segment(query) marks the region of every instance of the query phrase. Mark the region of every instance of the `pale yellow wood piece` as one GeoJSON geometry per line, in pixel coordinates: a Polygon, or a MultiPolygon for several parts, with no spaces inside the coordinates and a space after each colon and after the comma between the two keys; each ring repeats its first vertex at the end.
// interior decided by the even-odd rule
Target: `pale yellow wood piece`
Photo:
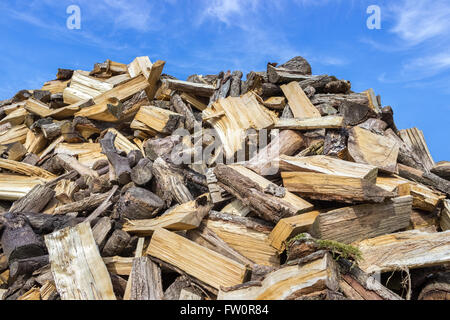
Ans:
{"type": "Polygon", "coordinates": [[[280,86],[287,99],[292,112],[295,118],[303,119],[306,118],[320,118],[321,115],[318,109],[313,105],[300,86],[298,82],[295,81],[288,84],[280,86]]]}

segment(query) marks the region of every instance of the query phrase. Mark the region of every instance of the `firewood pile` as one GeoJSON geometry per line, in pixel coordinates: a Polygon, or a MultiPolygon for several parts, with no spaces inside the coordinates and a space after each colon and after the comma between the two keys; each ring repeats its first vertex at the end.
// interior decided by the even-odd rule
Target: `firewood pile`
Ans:
{"type": "Polygon", "coordinates": [[[265,72],[250,72],[244,81],[242,71],[222,72],[216,75],[193,75],[182,81],[163,73],[164,61],[151,62],[148,57],[138,57],[128,65],[111,61],[96,63],[91,71],[59,69],[55,80],[49,81],[39,90],[22,90],[11,99],[0,102],[0,299],[7,300],[115,300],[251,300],[255,299],[342,300],[441,300],[450,298],[450,162],[433,162],[421,130],[415,129],[397,130],[393,109],[384,105],[372,89],[359,93],[351,91],[351,82],[327,75],[313,75],[310,64],[299,56],[283,64],[269,63],[265,72]]]}

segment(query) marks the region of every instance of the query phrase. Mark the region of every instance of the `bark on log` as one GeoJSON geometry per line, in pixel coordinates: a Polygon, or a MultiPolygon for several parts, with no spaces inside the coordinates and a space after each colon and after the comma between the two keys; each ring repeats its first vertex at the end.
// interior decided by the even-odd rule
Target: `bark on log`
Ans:
{"type": "Polygon", "coordinates": [[[164,296],[162,286],[161,271],[158,265],[153,262],[147,257],[143,257],[139,258],[135,258],[133,262],[133,266],[132,271],[130,276],[131,282],[131,293],[130,300],[162,300],[164,296]]]}
{"type": "Polygon", "coordinates": [[[55,191],[43,185],[36,185],[27,195],[14,203],[10,209],[10,212],[25,212],[36,213],[41,212],[55,195],[55,191]]]}
{"type": "Polygon", "coordinates": [[[116,206],[116,209],[122,218],[132,219],[149,219],[155,217],[160,210],[164,207],[164,201],[156,195],[146,189],[138,187],[131,187],[121,196],[119,201],[116,206]]]}
{"type": "Polygon", "coordinates": [[[116,136],[113,132],[107,132],[103,139],[100,142],[102,149],[102,153],[106,155],[109,161],[114,169],[116,180],[119,184],[124,185],[131,181],[131,170],[128,159],[119,155],[115,146],[114,147],[114,143],[116,136]]]}

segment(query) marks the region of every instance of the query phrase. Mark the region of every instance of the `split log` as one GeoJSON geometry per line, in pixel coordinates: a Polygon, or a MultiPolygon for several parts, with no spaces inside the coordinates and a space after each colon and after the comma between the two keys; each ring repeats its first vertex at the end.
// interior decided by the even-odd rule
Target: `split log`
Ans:
{"type": "Polygon", "coordinates": [[[200,111],[202,111],[207,108],[207,105],[199,99],[196,97],[192,95],[185,93],[183,93],[179,96],[183,99],[182,100],[191,105],[200,111]]]}
{"type": "Polygon", "coordinates": [[[369,164],[376,166],[381,170],[391,173],[397,173],[397,160],[399,151],[399,147],[397,143],[389,138],[374,134],[367,130],[355,126],[350,132],[350,135],[348,143],[348,148],[350,156],[356,161],[354,162],[369,164]]]}
{"type": "Polygon", "coordinates": [[[402,139],[411,149],[413,153],[415,153],[420,162],[424,167],[424,169],[428,171],[432,169],[436,165],[430,153],[427,145],[422,131],[415,128],[411,128],[413,129],[400,130],[399,134],[402,139]]]}
{"type": "Polygon", "coordinates": [[[45,184],[47,181],[41,178],[35,177],[27,177],[19,175],[4,174],[0,174],[0,199],[3,200],[15,201],[20,199],[27,195],[34,187],[38,185],[45,184]]]}
{"type": "Polygon", "coordinates": [[[29,193],[19,200],[13,203],[10,209],[10,212],[15,212],[19,213],[24,212],[36,213],[41,212],[55,195],[55,191],[43,185],[36,185],[29,193]]]}
{"type": "Polygon", "coordinates": [[[54,156],[56,163],[61,166],[68,171],[72,171],[73,170],[77,171],[81,176],[89,176],[94,178],[98,178],[98,173],[95,171],[83,165],[73,157],[70,156],[65,154],[58,154],[54,156]]]}
{"type": "Polygon", "coordinates": [[[51,267],[56,286],[62,300],[116,300],[113,290],[111,280],[104,262],[102,260],[92,234],[92,231],[88,223],[82,223],[74,227],[61,230],[44,237],[48,249],[51,267]]]}
{"type": "Polygon", "coordinates": [[[411,195],[411,184],[409,181],[394,177],[386,176],[380,176],[376,178],[376,185],[386,190],[395,194],[400,197],[403,196],[411,195]]]}
{"type": "Polygon", "coordinates": [[[389,272],[399,270],[406,268],[412,269],[443,265],[450,262],[450,231],[438,233],[429,233],[416,230],[385,235],[362,241],[357,245],[362,254],[364,260],[358,265],[362,270],[368,273],[381,272],[389,272]]]}
{"type": "Polygon", "coordinates": [[[106,155],[111,165],[114,169],[115,179],[112,181],[116,181],[123,186],[131,181],[131,170],[128,159],[126,157],[122,157],[118,152],[114,144],[116,138],[115,134],[111,132],[107,132],[103,139],[100,142],[102,149],[102,153],[106,155]]]}
{"type": "Polygon", "coordinates": [[[191,108],[187,105],[186,105],[178,94],[174,94],[171,99],[171,103],[172,103],[177,113],[183,115],[185,119],[185,127],[188,131],[192,131],[196,125],[197,121],[195,117],[191,108]]]}
{"type": "Polygon", "coordinates": [[[394,232],[400,230],[409,226],[412,207],[412,196],[405,196],[393,199],[381,204],[365,204],[333,210],[319,215],[316,220],[313,227],[313,235],[317,238],[328,240],[332,240],[348,244],[353,242],[394,232]]]}
{"type": "Polygon", "coordinates": [[[143,186],[150,182],[152,180],[153,176],[152,170],[153,164],[150,159],[146,158],[143,158],[138,162],[136,166],[134,166],[131,172],[131,180],[138,186],[143,186]]]}
{"type": "Polygon", "coordinates": [[[194,229],[198,227],[203,219],[209,212],[211,206],[204,203],[206,196],[203,196],[198,199],[176,206],[161,216],[157,218],[146,220],[130,220],[125,223],[123,227],[123,230],[132,234],[136,234],[140,236],[151,236],[157,228],[164,228],[168,230],[177,231],[194,229]]]}
{"type": "Polygon", "coordinates": [[[45,247],[40,237],[35,234],[26,217],[18,213],[8,213],[3,216],[4,220],[4,230],[1,239],[1,243],[3,250],[3,252],[6,256],[10,264],[16,260],[41,256],[45,255],[45,247]]]}
{"type": "Polygon", "coordinates": [[[223,286],[227,287],[236,285],[245,282],[249,271],[247,266],[238,263],[217,253],[164,229],[157,229],[154,233],[147,251],[148,255],[153,256],[177,267],[181,269],[188,274],[196,278],[217,289],[223,286]]]}
{"type": "Polygon", "coordinates": [[[56,299],[59,295],[55,286],[53,282],[49,281],[46,281],[42,287],[40,289],[40,295],[42,300],[56,300],[56,299]]]}
{"type": "Polygon", "coordinates": [[[170,166],[166,161],[159,157],[153,164],[153,174],[155,178],[158,187],[157,194],[166,204],[169,207],[172,201],[175,200],[180,204],[182,204],[194,200],[194,198],[189,190],[185,185],[183,176],[179,173],[172,170],[170,166]]]}
{"type": "Polygon", "coordinates": [[[34,166],[28,164],[15,161],[12,160],[0,159],[0,168],[12,171],[13,172],[19,173],[30,176],[38,177],[49,180],[56,178],[57,177],[53,174],[45,170],[38,167],[34,166]]]}
{"type": "Polygon", "coordinates": [[[278,250],[280,254],[286,249],[286,244],[288,240],[292,238],[301,233],[312,233],[312,228],[314,223],[316,219],[319,215],[321,211],[313,211],[291,217],[282,219],[280,220],[270,234],[268,239],[272,247],[278,250]]]}
{"type": "Polygon", "coordinates": [[[400,164],[398,166],[400,176],[407,179],[418,182],[436,189],[450,196],[450,181],[445,180],[430,172],[426,172],[416,169],[400,164]]]}
{"type": "Polygon", "coordinates": [[[215,91],[215,87],[210,85],[184,81],[169,79],[164,79],[162,82],[167,85],[168,88],[175,91],[178,91],[203,97],[211,97],[215,91]]]}
{"type": "Polygon", "coordinates": [[[339,287],[339,274],[337,266],[331,255],[327,253],[323,257],[301,265],[286,266],[269,274],[261,282],[245,284],[234,288],[225,288],[219,291],[218,300],[294,300],[306,295],[316,292],[328,289],[333,291],[337,291],[339,287]]]}
{"type": "Polygon", "coordinates": [[[176,278],[174,282],[165,290],[163,300],[181,300],[182,296],[182,292],[183,290],[187,290],[190,292],[194,292],[198,294],[200,294],[200,290],[198,288],[194,287],[194,285],[187,276],[181,276],[177,278],[176,278]]]}
{"type": "Polygon", "coordinates": [[[100,219],[99,220],[92,229],[92,233],[95,241],[100,251],[102,250],[105,244],[108,239],[108,236],[111,231],[113,227],[113,223],[111,219],[108,217],[104,217],[100,219]]]}
{"type": "Polygon", "coordinates": [[[378,282],[374,277],[370,276],[357,267],[352,265],[352,263],[344,259],[340,259],[339,264],[341,275],[340,288],[349,299],[356,300],[389,300],[393,301],[398,300],[403,300],[402,298],[378,282]]]}
{"type": "Polygon", "coordinates": [[[275,84],[280,84],[301,81],[310,78],[302,71],[292,70],[285,68],[279,67],[275,67],[268,63],[267,68],[267,74],[269,82],[275,84]]]}
{"type": "Polygon", "coordinates": [[[159,197],[148,190],[143,188],[137,187],[131,187],[121,196],[119,201],[116,206],[116,209],[122,218],[132,219],[147,219],[155,217],[160,210],[164,207],[164,201],[159,197]]]}
{"type": "Polygon", "coordinates": [[[283,130],[265,148],[260,150],[258,154],[246,163],[246,167],[263,176],[267,175],[276,174],[278,171],[278,167],[274,167],[274,160],[281,155],[285,155],[290,156],[296,153],[299,149],[303,147],[305,143],[302,135],[294,131],[288,130],[283,130]]]}
{"type": "Polygon", "coordinates": [[[71,227],[83,221],[83,218],[77,218],[69,214],[65,215],[56,215],[40,213],[24,213],[25,217],[27,218],[30,225],[33,229],[35,233],[42,235],[43,234],[47,234],[67,227],[71,227]]]}
{"type": "Polygon", "coordinates": [[[15,281],[20,275],[31,275],[35,271],[49,264],[49,255],[42,255],[44,256],[32,257],[24,259],[16,260],[10,263],[10,277],[11,281],[15,281]]]}
{"type": "Polygon", "coordinates": [[[413,196],[413,208],[423,210],[429,212],[434,212],[441,202],[443,200],[447,197],[440,193],[434,191],[430,189],[423,185],[416,183],[410,183],[411,192],[411,196],[413,196]]]}
{"type": "Polygon", "coordinates": [[[374,166],[346,161],[326,156],[297,157],[281,156],[279,159],[279,163],[281,171],[296,172],[312,172],[338,176],[362,179],[370,182],[375,183],[378,173],[378,169],[374,166]]]}
{"type": "Polygon", "coordinates": [[[173,134],[171,133],[176,130],[185,119],[182,115],[171,111],[152,106],[142,106],[139,110],[130,126],[131,128],[136,129],[142,129],[151,133],[173,134]],[[143,127],[139,126],[139,123],[143,124],[143,127]]]}
{"type": "Polygon", "coordinates": [[[275,125],[275,128],[282,129],[287,129],[305,131],[319,129],[335,129],[344,127],[343,117],[337,116],[328,116],[324,117],[318,118],[301,119],[297,118],[291,119],[279,119],[275,125]]]}
{"type": "Polygon", "coordinates": [[[147,257],[142,257],[140,258],[135,258],[133,262],[133,266],[132,271],[130,276],[131,282],[131,293],[130,300],[162,300],[164,295],[162,286],[161,271],[159,267],[147,257]]]}
{"type": "Polygon", "coordinates": [[[125,276],[129,276],[131,273],[133,261],[134,257],[104,257],[103,260],[106,266],[108,271],[112,274],[120,275],[125,276]]]}
{"type": "Polygon", "coordinates": [[[54,209],[53,214],[58,215],[65,214],[71,212],[80,212],[88,210],[92,210],[94,208],[98,207],[104,200],[108,198],[109,194],[108,192],[103,194],[94,194],[79,201],[74,202],[64,205],[58,207],[54,209]]]}
{"type": "Polygon", "coordinates": [[[441,213],[440,226],[443,231],[449,231],[450,229],[450,200],[444,200],[443,209],[441,213]]]}
{"type": "Polygon", "coordinates": [[[301,172],[281,172],[284,187],[291,192],[298,194],[303,197],[319,200],[330,201],[335,201],[348,203],[361,202],[368,202],[381,203],[387,198],[393,198],[395,194],[387,191],[373,183],[363,179],[351,177],[345,177],[332,174],[301,172]]]}
{"type": "Polygon", "coordinates": [[[431,170],[431,172],[440,177],[447,180],[450,180],[450,162],[444,161],[436,164],[431,170]]]}
{"type": "Polygon", "coordinates": [[[126,247],[130,241],[131,239],[130,235],[126,232],[119,229],[116,229],[112,234],[108,240],[103,248],[102,253],[102,255],[108,257],[117,256],[121,254],[122,252],[126,247]]]}
{"type": "Polygon", "coordinates": [[[292,82],[287,85],[280,86],[288,100],[290,107],[295,118],[303,119],[308,118],[320,118],[321,116],[319,111],[314,106],[306,95],[303,90],[297,82],[292,82]]]}
{"type": "Polygon", "coordinates": [[[55,187],[54,191],[55,193],[55,197],[60,203],[65,204],[66,204],[73,201],[73,196],[75,192],[76,192],[78,188],[76,183],[67,179],[62,179],[64,180],[59,181],[55,187]]]}
{"type": "Polygon", "coordinates": [[[242,203],[239,199],[235,199],[224,207],[221,211],[221,213],[226,213],[239,216],[241,217],[245,217],[252,211],[242,203]]]}
{"type": "Polygon", "coordinates": [[[279,197],[265,193],[266,188],[273,183],[241,166],[228,166],[220,164],[213,170],[219,182],[219,185],[227,191],[235,196],[254,211],[263,219],[276,223],[281,219],[286,217],[293,216],[311,209],[312,205],[300,198],[288,192],[287,191],[283,197],[279,197]]]}

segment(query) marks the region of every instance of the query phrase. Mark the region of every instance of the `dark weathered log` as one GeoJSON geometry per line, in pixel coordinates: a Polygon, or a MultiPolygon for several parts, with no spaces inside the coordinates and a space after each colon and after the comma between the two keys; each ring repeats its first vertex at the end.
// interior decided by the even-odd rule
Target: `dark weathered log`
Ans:
{"type": "Polygon", "coordinates": [[[230,96],[233,97],[239,97],[241,92],[241,81],[243,74],[241,71],[234,71],[232,74],[230,90],[230,96]]]}
{"type": "Polygon", "coordinates": [[[99,206],[109,195],[107,192],[103,194],[94,194],[88,197],[82,199],[78,201],[61,206],[54,209],[53,214],[65,214],[71,212],[81,212],[86,210],[90,210],[99,206]]]}
{"type": "Polygon", "coordinates": [[[201,295],[203,290],[198,289],[198,285],[192,282],[190,278],[186,276],[180,276],[175,279],[175,280],[165,291],[164,293],[163,300],[180,300],[182,290],[185,290],[194,291],[198,294],[201,295]]]}
{"type": "Polygon", "coordinates": [[[24,213],[35,233],[40,234],[47,234],[67,227],[71,227],[76,225],[84,220],[83,218],[74,218],[71,214],[63,215],[53,215],[37,213],[24,213]]]}
{"type": "Polygon", "coordinates": [[[108,257],[119,256],[120,256],[122,252],[127,246],[131,239],[131,236],[126,232],[122,230],[118,229],[116,229],[112,234],[106,243],[102,251],[102,256],[108,257]]]}
{"type": "Polygon", "coordinates": [[[161,270],[159,266],[152,261],[147,257],[142,257],[133,259],[133,265],[132,270],[129,281],[131,281],[131,289],[130,300],[162,300],[164,295],[162,285],[161,270]]]}
{"type": "Polygon", "coordinates": [[[445,193],[450,197],[450,181],[443,179],[436,175],[430,172],[426,172],[416,169],[400,164],[398,166],[399,174],[401,177],[415,181],[432,187],[440,191],[445,193]]]}
{"type": "Polygon", "coordinates": [[[4,254],[8,257],[9,264],[15,260],[45,255],[45,247],[41,238],[36,235],[30,225],[27,218],[23,215],[16,213],[8,213],[2,217],[5,217],[4,230],[1,238],[1,242],[4,254]]]}
{"type": "Polygon", "coordinates": [[[132,168],[137,165],[138,162],[144,157],[141,151],[139,150],[133,150],[129,152],[127,156],[129,163],[130,167],[132,168]]]}
{"type": "Polygon", "coordinates": [[[139,186],[143,186],[150,182],[152,180],[153,176],[152,169],[153,165],[152,161],[148,158],[142,158],[135,167],[133,167],[131,174],[131,178],[134,183],[139,186]]]}
{"type": "Polygon", "coordinates": [[[148,190],[138,187],[131,187],[121,196],[119,201],[116,206],[116,210],[122,218],[132,219],[130,220],[149,219],[155,217],[160,210],[164,207],[164,201],[159,197],[148,190]]]}
{"type": "Polygon", "coordinates": [[[306,75],[311,75],[312,73],[311,65],[309,63],[306,59],[300,56],[296,56],[285,63],[279,66],[279,67],[284,68],[290,70],[294,70],[300,73],[302,73],[306,75]]]}
{"type": "Polygon", "coordinates": [[[106,155],[114,170],[117,182],[122,185],[128,184],[131,180],[131,170],[129,162],[127,158],[119,155],[117,150],[114,145],[114,143],[116,136],[112,131],[108,131],[102,140],[99,141],[102,147],[102,153],[106,155]]]}
{"type": "Polygon", "coordinates": [[[170,154],[176,145],[181,144],[182,137],[177,135],[173,135],[168,137],[163,138],[151,139],[147,140],[144,144],[144,148],[145,154],[150,160],[155,161],[158,157],[170,154]]]}
{"type": "Polygon", "coordinates": [[[66,69],[64,69],[58,68],[58,71],[56,76],[57,80],[63,81],[61,80],[67,80],[71,79],[74,72],[74,70],[66,69]]]}
{"type": "Polygon", "coordinates": [[[419,296],[418,300],[435,300],[446,301],[450,300],[450,275],[447,271],[446,273],[441,273],[437,275],[431,280],[429,282],[422,290],[419,296]]]}
{"type": "Polygon", "coordinates": [[[100,251],[101,251],[106,242],[108,238],[108,236],[113,227],[113,221],[108,217],[103,217],[96,223],[92,229],[92,233],[95,241],[100,251]]]}
{"type": "Polygon", "coordinates": [[[167,162],[161,158],[156,159],[153,165],[153,174],[156,180],[157,184],[157,194],[166,204],[166,206],[170,206],[171,202],[175,200],[180,204],[195,200],[188,188],[184,185],[184,181],[183,176],[171,169],[167,162]]]}
{"type": "Polygon", "coordinates": [[[395,124],[394,117],[394,112],[391,106],[387,106],[382,109],[381,121],[382,120],[387,123],[388,127],[392,129],[397,135],[399,131],[397,128],[395,124]]]}
{"type": "Polygon", "coordinates": [[[42,211],[48,203],[55,195],[55,191],[43,185],[36,185],[26,196],[17,201],[13,203],[12,207],[10,209],[11,212],[24,212],[37,213],[42,211]]]}
{"type": "Polygon", "coordinates": [[[213,95],[215,90],[213,86],[205,84],[200,84],[191,82],[176,80],[168,79],[164,79],[163,82],[167,85],[169,89],[176,91],[184,92],[189,93],[196,95],[205,97],[209,97],[213,95]]]}
{"type": "Polygon", "coordinates": [[[444,179],[449,180],[450,180],[450,162],[446,161],[442,161],[442,162],[437,163],[431,170],[432,173],[444,179]]]}
{"type": "Polygon", "coordinates": [[[345,158],[347,152],[347,148],[348,134],[347,130],[343,128],[338,130],[335,129],[327,130],[325,139],[323,147],[323,155],[333,156],[341,158],[345,158]]]}
{"type": "Polygon", "coordinates": [[[42,256],[32,257],[30,258],[17,260],[13,261],[10,265],[10,281],[12,282],[16,280],[20,275],[31,275],[35,271],[49,264],[49,255],[44,255],[42,256]]]}

